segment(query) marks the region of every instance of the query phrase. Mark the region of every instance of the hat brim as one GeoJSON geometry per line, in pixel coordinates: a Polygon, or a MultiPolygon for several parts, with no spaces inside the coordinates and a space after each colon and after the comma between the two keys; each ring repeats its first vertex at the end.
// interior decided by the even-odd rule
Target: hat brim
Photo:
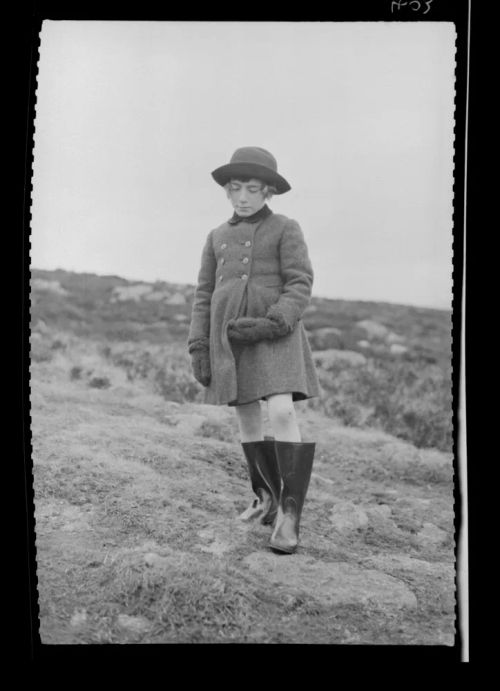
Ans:
{"type": "Polygon", "coordinates": [[[290,190],[291,187],[287,180],[277,173],[264,166],[258,164],[240,162],[242,163],[230,163],[215,169],[211,174],[214,179],[219,185],[223,186],[229,182],[231,178],[237,178],[238,176],[251,177],[255,178],[274,186],[278,194],[282,194],[290,190]]]}

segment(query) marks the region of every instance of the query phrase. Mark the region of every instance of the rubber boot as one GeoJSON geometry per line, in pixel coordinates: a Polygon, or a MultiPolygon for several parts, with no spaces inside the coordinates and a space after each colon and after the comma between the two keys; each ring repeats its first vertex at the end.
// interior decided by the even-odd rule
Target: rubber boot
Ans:
{"type": "Polygon", "coordinates": [[[257,497],[239,517],[243,521],[250,521],[260,517],[261,524],[272,524],[276,519],[281,482],[275,453],[274,438],[267,437],[262,441],[241,443],[247,461],[252,488],[257,497]]]}
{"type": "Polygon", "coordinates": [[[299,538],[300,519],[306,494],[308,489],[312,468],[315,450],[315,443],[275,441],[276,454],[282,483],[281,493],[279,498],[276,522],[270,541],[270,547],[274,550],[290,554],[296,550],[299,538]]]}

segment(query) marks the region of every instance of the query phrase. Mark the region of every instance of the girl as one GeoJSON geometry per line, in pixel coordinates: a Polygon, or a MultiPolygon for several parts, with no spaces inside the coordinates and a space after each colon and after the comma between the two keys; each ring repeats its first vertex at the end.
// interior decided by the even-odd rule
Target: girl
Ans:
{"type": "Polygon", "coordinates": [[[235,406],[242,446],[247,461],[252,488],[257,497],[240,517],[243,521],[259,517],[263,524],[273,524],[270,547],[280,552],[291,553],[297,549],[301,513],[311,474],[315,443],[302,442],[293,401],[319,396],[319,384],[304,326],[301,317],[311,298],[313,273],[302,231],[297,222],[270,210],[265,201],[275,194],[283,194],[292,188],[277,170],[277,162],[271,153],[259,147],[243,147],[235,151],[229,163],[214,170],[211,175],[217,183],[225,188],[234,210],[233,217],[209,233],[202,254],[201,265],[194,297],[188,343],[195,378],[205,387],[205,403],[235,406]],[[269,418],[274,437],[264,439],[260,400],[267,401],[269,418]]]}

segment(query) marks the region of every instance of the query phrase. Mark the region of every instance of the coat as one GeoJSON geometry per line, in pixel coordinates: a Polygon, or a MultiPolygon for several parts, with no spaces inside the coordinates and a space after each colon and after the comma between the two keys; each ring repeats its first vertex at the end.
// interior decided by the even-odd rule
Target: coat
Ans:
{"type": "Polygon", "coordinates": [[[211,381],[205,392],[205,403],[239,405],[263,399],[272,394],[292,392],[294,401],[319,395],[319,383],[307,336],[301,317],[311,298],[313,272],[302,230],[297,222],[283,215],[272,213],[257,223],[242,221],[236,225],[226,222],[209,232],[203,249],[197,285],[194,296],[188,340],[188,349],[204,341],[208,343],[210,351],[211,381]],[[285,321],[290,332],[285,336],[272,340],[263,340],[253,344],[242,344],[229,341],[227,334],[227,321],[241,316],[265,317],[269,310],[285,321]]]}

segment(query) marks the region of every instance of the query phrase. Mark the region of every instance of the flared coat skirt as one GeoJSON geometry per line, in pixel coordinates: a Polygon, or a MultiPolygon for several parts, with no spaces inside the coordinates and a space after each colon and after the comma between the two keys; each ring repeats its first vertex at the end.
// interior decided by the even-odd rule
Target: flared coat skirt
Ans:
{"type": "MultiPolygon", "coordinates": [[[[293,400],[302,400],[320,395],[320,386],[310,346],[302,319],[299,319],[293,331],[288,335],[272,340],[263,340],[253,344],[242,344],[226,340],[226,351],[229,346],[234,374],[233,380],[235,385],[236,395],[225,401],[217,395],[217,387],[211,384],[206,391],[205,401],[209,403],[221,404],[225,403],[230,406],[245,404],[260,400],[265,400],[273,394],[292,393],[293,400]]],[[[247,308],[246,294],[242,300],[236,316],[255,316],[247,308]]],[[[215,385],[218,374],[217,363],[215,359],[212,363],[212,369],[215,385]]]]}

